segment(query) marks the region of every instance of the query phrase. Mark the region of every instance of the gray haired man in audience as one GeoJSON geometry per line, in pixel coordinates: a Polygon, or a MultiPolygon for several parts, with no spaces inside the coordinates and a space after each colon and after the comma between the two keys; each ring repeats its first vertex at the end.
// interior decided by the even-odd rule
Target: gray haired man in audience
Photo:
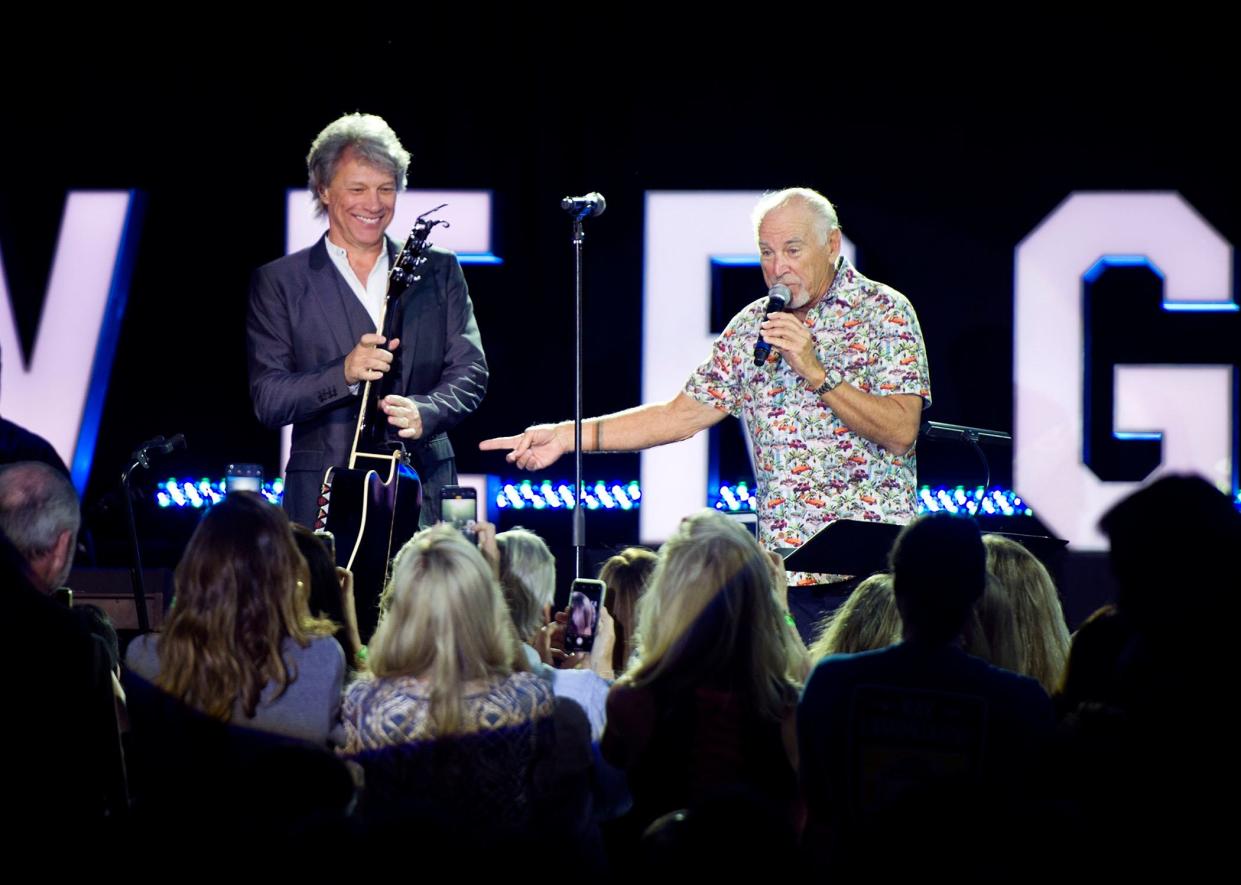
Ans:
{"type": "Polygon", "coordinates": [[[33,580],[42,591],[50,593],[64,584],[72,567],[81,520],[80,504],[75,490],[66,476],[44,463],[27,461],[0,467],[0,528],[28,564],[33,580]]]}

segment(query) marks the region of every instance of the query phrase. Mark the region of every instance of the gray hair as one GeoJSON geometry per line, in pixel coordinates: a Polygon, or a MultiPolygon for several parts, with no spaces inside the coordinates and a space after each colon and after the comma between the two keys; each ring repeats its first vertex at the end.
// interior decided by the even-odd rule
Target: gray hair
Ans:
{"type": "Polygon", "coordinates": [[[826,245],[832,231],[840,228],[835,207],[826,197],[813,189],[802,187],[794,187],[764,194],[752,212],[752,221],[757,241],[762,222],[769,212],[799,202],[813,213],[815,230],[820,236],[822,245],[826,245]]]}
{"type": "Polygon", "coordinates": [[[411,156],[402,146],[394,130],[380,116],[358,113],[344,115],[326,126],[315,138],[307,158],[309,188],[317,216],[322,217],[327,213],[320,198],[320,192],[332,182],[343,153],[351,147],[366,163],[392,173],[399,191],[405,188],[411,156]]]}
{"type": "Polygon", "coordinates": [[[529,640],[543,625],[543,609],[552,602],[555,586],[555,560],[544,540],[534,533],[520,527],[497,534],[496,539],[501,555],[500,584],[518,634],[523,641],[529,640]]]}
{"type": "Polygon", "coordinates": [[[64,530],[70,531],[75,539],[81,523],[80,506],[76,492],[66,475],[43,462],[17,462],[0,469],[0,527],[23,557],[30,561],[51,551],[64,530]]]}

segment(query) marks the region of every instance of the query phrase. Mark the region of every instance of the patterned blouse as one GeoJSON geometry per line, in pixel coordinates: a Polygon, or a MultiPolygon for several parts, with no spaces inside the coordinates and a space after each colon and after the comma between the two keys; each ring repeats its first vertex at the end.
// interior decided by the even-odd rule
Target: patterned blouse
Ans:
{"type": "MultiPolygon", "coordinates": [[[[362,678],[347,687],[342,708],[346,737],[343,753],[348,754],[428,740],[433,737],[429,732],[430,682],[413,677],[395,677],[379,679],[362,678]]],[[[553,715],[555,699],[550,684],[533,673],[519,672],[501,680],[471,685],[465,697],[465,724],[459,731],[465,734],[488,731],[499,731],[553,715]]]]}
{"type": "MultiPolygon", "coordinates": [[[[766,298],[753,302],[734,317],[713,344],[710,356],[690,377],[683,391],[695,400],[742,418],[751,437],[758,490],[759,539],[767,549],[798,547],[833,520],[844,518],[906,524],[915,514],[916,463],[913,450],[897,456],[850,430],[773,349],[764,366],[753,366],[753,349],[765,314],[766,298]]],[[[821,364],[841,369],[846,383],[873,395],[914,394],[931,403],[928,365],[919,323],[911,305],[901,293],[864,277],[841,255],[830,290],[806,315],[821,364]]],[[[832,578],[791,572],[790,583],[811,584],[832,578]]]]}

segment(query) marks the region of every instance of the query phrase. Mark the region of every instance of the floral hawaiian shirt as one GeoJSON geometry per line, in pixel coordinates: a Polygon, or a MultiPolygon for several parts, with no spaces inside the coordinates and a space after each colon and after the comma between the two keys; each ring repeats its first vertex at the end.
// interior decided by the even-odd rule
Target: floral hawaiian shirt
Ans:
{"type": "MultiPolygon", "coordinates": [[[[751,438],[758,490],[759,540],[768,549],[797,547],[834,520],[844,518],[893,523],[908,523],[915,514],[916,463],[913,450],[898,456],[851,431],[774,350],[762,366],[753,366],[753,349],[766,307],[766,298],[754,302],[735,316],[713,344],[710,356],[691,376],[683,389],[689,397],[743,419],[751,438]]],[[[917,394],[930,405],[929,372],[920,327],[913,309],[903,294],[862,276],[842,255],[830,290],[806,315],[821,363],[840,368],[846,382],[872,395],[917,394]]],[[[789,583],[818,583],[830,577],[791,573],[789,583]]]]}

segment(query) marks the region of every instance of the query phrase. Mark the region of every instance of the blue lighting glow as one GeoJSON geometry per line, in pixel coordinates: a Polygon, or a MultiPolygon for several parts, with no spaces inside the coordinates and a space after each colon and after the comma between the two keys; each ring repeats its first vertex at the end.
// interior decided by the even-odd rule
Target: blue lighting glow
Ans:
{"type": "Polygon", "coordinates": [[[751,253],[744,253],[740,254],[732,254],[712,255],[710,258],[712,264],[723,266],[760,266],[760,260],[757,254],[751,253]]]}
{"type": "MultiPolygon", "coordinates": [[[[1033,516],[1032,512],[1013,491],[996,488],[937,487],[922,486],[917,492],[919,513],[946,511],[955,513],[964,512],[974,515],[1033,516]]],[[[523,480],[501,484],[495,500],[499,509],[553,511],[572,511],[574,503],[571,482],[523,480]]],[[[200,509],[220,501],[225,497],[226,481],[201,478],[197,480],[169,478],[155,489],[155,504],[162,509],[200,509]]],[[[586,484],[582,499],[587,509],[614,512],[630,511],[638,507],[642,494],[640,484],[635,480],[627,483],[598,481],[586,484]]],[[[710,505],[716,509],[732,511],[758,511],[758,500],[746,481],[730,485],[722,485],[709,496],[710,505]]],[[[274,505],[280,505],[284,487],[283,479],[276,478],[262,487],[261,494],[274,505]]],[[[1237,491],[1235,501],[1241,510],[1241,491],[1237,491]]]]}
{"type": "MultiPolygon", "coordinates": [[[[978,487],[971,489],[964,486],[946,487],[921,486],[917,492],[917,512],[921,514],[938,512],[961,513],[982,517],[993,516],[1033,516],[1032,510],[1024,505],[1020,497],[1010,490],[978,487]]],[[[710,506],[719,510],[733,512],[758,510],[758,499],[744,481],[732,485],[721,485],[710,497],[710,506]]]]}
{"type": "Polygon", "coordinates": [[[1146,255],[1107,255],[1098,259],[1086,272],[1082,278],[1087,282],[1095,282],[1101,274],[1110,267],[1146,266],[1163,280],[1165,275],[1146,255]]]}
{"type": "Polygon", "coordinates": [[[137,254],[139,234],[145,212],[146,197],[141,191],[129,190],[129,199],[103,317],[98,337],[78,436],[69,465],[73,483],[80,496],[84,494],[89,477],[102,417],[109,379],[120,334],[137,254]]]}
{"type": "MultiPolygon", "coordinates": [[[[185,508],[198,509],[220,502],[226,495],[227,483],[224,479],[213,481],[205,477],[197,480],[169,478],[157,487],[155,493],[155,504],[162,509],[175,508],[185,508]]],[[[281,478],[276,478],[262,487],[259,491],[271,504],[280,506],[285,485],[281,478]]]]}
{"type": "Polygon", "coordinates": [[[1164,301],[1163,308],[1168,311],[1199,312],[1237,312],[1241,307],[1236,302],[1180,301],[1164,301]]]}
{"type": "MultiPolygon", "coordinates": [[[[502,483],[495,499],[497,508],[519,510],[525,509],[566,511],[573,509],[575,505],[572,482],[547,480],[535,481],[524,479],[502,483]]],[[[641,491],[637,480],[624,483],[617,481],[607,482],[600,480],[592,483],[585,483],[582,498],[584,504],[589,510],[630,511],[637,507],[641,496],[641,491]]]]}
{"type": "Polygon", "coordinates": [[[477,253],[462,252],[457,254],[457,258],[462,265],[498,265],[503,264],[503,259],[491,252],[477,253]]]}
{"type": "MultiPolygon", "coordinates": [[[[1145,255],[1110,255],[1101,257],[1082,277],[1088,283],[1094,282],[1108,267],[1146,266],[1162,280],[1166,280],[1164,273],[1145,255]]],[[[1165,298],[1162,303],[1162,308],[1167,311],[1180,312],[1235,312],[1241,309],[1241,305],[1232,300],[1196,300],[1170,301],[1165,298]]]]}
{"type": "Polygon", "coordinates": [[[940,512],[965,513],[976,516],[1033,516],[1032,510],[1024,506],[1020,498],[1012,491],[995,488],[987,490],[980,486],[968,491],[964,486],[933,488],[924,485],[918,491],[918,505],[917,510],[919,514],[940,512]]]}
{"type": "Polygon", "coordinates": [[[757,511],[758,499],[750,494],[746,482],[739,482],[734,485],[721,485],[710,497],[710,502],[715,509],[726,510],[730,512],[751,511],[757,511]]]}

